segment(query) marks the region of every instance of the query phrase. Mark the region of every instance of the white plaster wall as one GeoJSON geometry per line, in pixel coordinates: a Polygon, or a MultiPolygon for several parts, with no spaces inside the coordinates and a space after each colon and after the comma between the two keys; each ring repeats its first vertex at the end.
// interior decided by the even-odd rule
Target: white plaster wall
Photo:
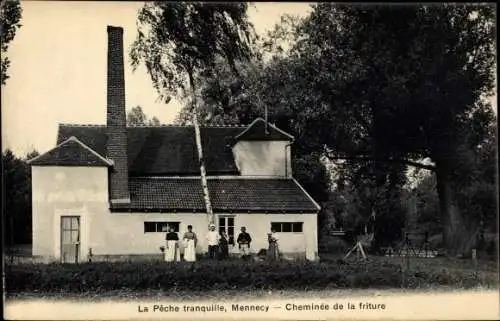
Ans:
{"type": "Polygon", "coordinates": [[[125,213],[111,213],[98,217],[94,217],[92,224],[91,240],[88,246],[92,248],[93,255],[122,255],[145,254],[161,254],[159,247],[165,245],[165,233],[158,232],[144,233],[144,222],[149,221],[154,221],[161,222],[165,221],[172,222],[180,222],[179,239],[187,230],[187,226],[192,224],[193,230],[197,235],[198,241],[197,252],[205,252],[207,247],[205,237],[208,225],[208,220],[206,214],[200,213],[125,213]]]}
{"type": "Polygon", "coordinates": [[[79,216],[81,224],[80,249],[80,260],[86,260],[91,247],[93,255],[160,254],[159,246],[164,245],[165,233],[144,233],[144,221],[165,221],[180,222],[180,238],[187,229],[187,225],[192,225],[200,241],[197,251],[202,252],[206,246],[205,235],[207,228],[208,220],[206,214],[138,213],[113,213],[109,212],[108,193],[108,171],[105,167],[33,166],[32,175],[33,201],[33,256],[39,256],[50,257],[56,260],[60,259],[60,217],[66,215],[79,216]]]}
{"type": "Polygon", "coordinates": [[[291,176],[291,146],[285,147],[290,143],[286,141],[239,141],[233,148],[233,153],[236,165],[242,176],[291,176]]]}
{"type": "MultiPolygon", "coordinates": [[[[97,218],[93,215],[91,238],[89,245],[94,255],[119,255],[142,254],[159,254],[159,247],[165,244],[165,233],[144,233],[144,221],[157,221],[180,222],[179,238],[187,231],[187,225],[192,225],[198,239],[197,253],[203,253],[207,251],[206,234],[208,230],[208,220],[206,215],[201,213],[110,213],[97,218]]],[[[280,250],[285,253],[306,253],[308,258],[314,259],[317,249],[316,214],[234,214],[235,226],[235,239],[243,225],[252,236],[252,252],[257,253],[260,249],[268,247],[267,234],[270,230],[271,222],[303,222],[303,233],[278,233],[280,250]]],[[[233,253],[239,253],[236,245],[229,250],[233,253]]]]}
{"type": "MultiPolygon", "coordinates": [[[[251,235],[252,239],[251,252],[256,253],[261,249],[268,249],[267,233],[270,233],[271,222],[303,222],[303,233],[297,233],[290,232],[284,233],[277,233],[279,240],[278,244],[281,252],[286,253],[306,253],[306,257],[311,260],[316,259],[318,249],[317,242],[317,214],[254,214],[235,214],[235,239],[243,226],[245,226],[247,231],[251,235]]],[[[232,249],[233,254],[238,252],[237,246],[232,249]]]]}
{"type": "MultiPolygon", "coordinates": [[[[60,259],[60,215],[75,215],[81,217],[81,233],[80,260],[86,260],[90,247],[95,255],[159,254],[159,247],[164,244],[165,233],[144,233],[144,221],[163,221],[180,222],[180,238],[187,229],[187,225],[193,225],[193,230],[198,236],[199,242],[197,252],[207,252],[206,236],[208,219],[204,213],[110,213],[108,206],[108,184],[107,167],[76,167],[32,166],[33,199],[33,255],[60,259]]],[[[303,222],[303,233],[278,233],[280,250],[285,253],[306,252],[307,259],[315,259],[317,252],[317,214],[255,214],[235,214],[235,238],[243,225],[253,238],[252,251],[257,253],[261,248],[268,249],[267,234],[270,230],[271,222],[303,222]]],[[[238,253],[237,246],[230,250],[238,253]]]]}
{"type": "Polygon", "coordinates": [[[32,182],[33,196],[32,200],[33,210],[32,216],[33,230],[33,256],[51,257],[55,259],[60,259],[60,217],[65,215],[72,216],[79,216],[81,225],[80,246],[80,258],[85,261],[92,235],[91,225],[94,218],[106,215],[108,204],[107,168],[103,167],[50,166],[32,166],[32,182]]]}

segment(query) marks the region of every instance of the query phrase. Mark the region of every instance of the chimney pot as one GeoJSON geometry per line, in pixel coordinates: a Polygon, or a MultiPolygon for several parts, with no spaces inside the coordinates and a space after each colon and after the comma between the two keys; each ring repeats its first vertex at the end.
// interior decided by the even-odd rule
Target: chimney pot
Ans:
{"type": "Polygon", "coordinates": [[[108,33],[113,32],[115,32],[123,34],[123,29],[122,27],[112,26],[108,25],[107,27],[107,31],[108,33]]]}

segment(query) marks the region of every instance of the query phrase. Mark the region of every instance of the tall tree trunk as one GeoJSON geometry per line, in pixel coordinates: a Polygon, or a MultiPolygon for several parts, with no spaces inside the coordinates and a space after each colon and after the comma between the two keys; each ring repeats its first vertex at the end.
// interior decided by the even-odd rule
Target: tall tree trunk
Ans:
{"type": "Polygon", "coordinates": [[[206,175],[206,171],[203,154],[203,150],[202,146],[200,128],[198,120],[197,110],[196,106],[197,102],[196,93],[196,89],[194,80],[192,72],[189,72],[189,79],[192,92],[192,114],[193,124],[195,131],[195,137],[197,149],[200,168],[201,180],[202,187],[204,198],[207,216],[209,223],[214,223],[214,216],[211,203],[208,187],[206,175]]]}
{"type": "Polygon", "coordinates": [[[467,220],[463,215],[458,205],[450,171],[450,165],[446,163],[436,162],[436,171],[437,189],[439,201],[439,206],[443,231],[443,241],[448,255],[453,256],[464,255],[468,255],[475,242],[475,237],[478,231],[477,227],[471,220],[467,220]]]}

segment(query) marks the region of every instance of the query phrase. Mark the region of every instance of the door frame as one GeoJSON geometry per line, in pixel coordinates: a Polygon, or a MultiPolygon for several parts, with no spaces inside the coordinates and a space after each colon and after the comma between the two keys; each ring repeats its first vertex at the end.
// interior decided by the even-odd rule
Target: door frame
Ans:
{"type": "MultiPolygon", "coordinates": [[[[60,224],[60,231],[59,229],[60,239],[60,250],[59,248],[60,255],[60,259],[61,263],[63,259],[62,253],[63,241],[63,232],[65,231],[63,227],[63,219],[71,219],[76,218],[78,223],[78,238],[77,243],[73,244],[78,247],[77,248],[75,252],[75,262],[63,262],[66,263],[79,263],[81,258],[80,256],[81,248],[81,236],[82,232],[81,223],[81,216],[77,215],[61,215],[59,219],[60,221],[59,226],[60,224]]],[[[71,227],[69,231],[73,232],[74,231],[71,227]]],[[[70,223],[71,225],[71,220],[70,223]]]]}
{"type": "Polygon", "coordinates": [[[54,212],[53,221],[53,248],[54,250],[53,255],[56,260],[61,261],[61,245],[62,241],[61,226],[61,217],[68,216],[78,216],[80,221],[80,243],[78,255],[80,262],[86,261],[88,257],[89,245],[89,220],[90,218],[85,208],[75,208],[59,209],[54,212]]]}

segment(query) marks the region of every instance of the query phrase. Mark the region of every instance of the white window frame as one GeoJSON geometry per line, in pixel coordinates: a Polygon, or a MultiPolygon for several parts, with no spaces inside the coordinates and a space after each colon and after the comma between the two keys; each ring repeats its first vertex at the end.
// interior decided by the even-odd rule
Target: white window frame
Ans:
{"type": "MultiPolygon", "coordinates": [[[[220,229],[221,227],[220,223],[220,219],[224,219],[224,226],[225,231],[230,239],[231,235],[229,235],[229,227],[233,227],[233,236],[232,234],[233,240],[233,244],[229,244],[229,246],[234,246],[236,243],[237,236],[236,227],[236,216],[234,215],[227,215],[223,214],[225,215],[218,215],[217,218],[217,232],[220,233],[220,229]],[[230,226],[228,223],[229,223],[229,218],[233,218],[233,225],[230,226]]],[[[230,241],[228,238],[228,242],[230,241]]]]}
{"type": "Polygon", "coordinates": [[[276,230],[276,233],[284,233],[303,234],[304,232],[304,222],[299,222],[295,221],[290,222],[284,221],[280,221],[276,222],[271,222],[271,230],[273,227],[273,225],[279,224],[280,226],[280,230],[276,230]],[[283,231],[283,224],[291,224],[291,231],[283,231]],[[294,227],[293,229],[294,224],[300,224],[301,227],[301,231],[294,231],[294,227]]]}
{"type": "Polygon", "coordinates": [[[147,220],[143,222],[143,233],[145,234],[160,233],[164,233],[168,231],[157,230],[159,229],[159,224],[166,224],[167,226],[170,224],[176,224],[178,228],[179,229],[175,232],[178,233],[180,232],[180,228],[181,222],[179,221],[172,221],[154,220],[147,220]],[[146,231],[146,223],[150,223],[155,224],[155,231],[146,231]]]}

